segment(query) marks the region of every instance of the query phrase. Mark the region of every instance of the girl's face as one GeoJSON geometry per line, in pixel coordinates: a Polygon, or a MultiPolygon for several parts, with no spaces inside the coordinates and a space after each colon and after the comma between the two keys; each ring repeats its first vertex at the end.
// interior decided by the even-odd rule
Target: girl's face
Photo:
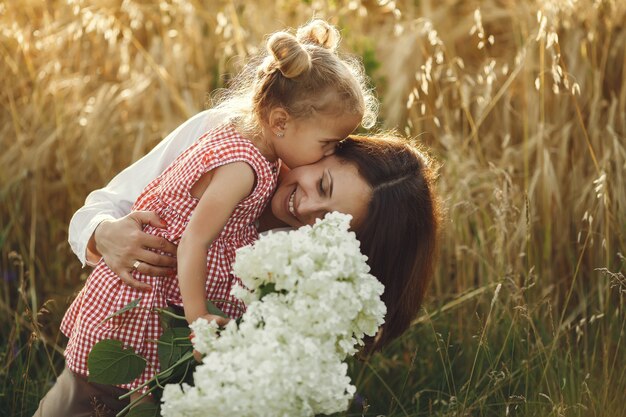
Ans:
{"type": "Polygon", "coordinates": [[[309,117],[296,119],[290,118],[284,123],[283,136],[274,138],[273,143],[276,154],[288,167],[293,168],[317,162],[326,156],[332,155],[338,142],[345,138],[358,126],[362,118],[361,114],[343,114],[336,117],[321,115],[316,115],[309,117]]]}
{"type": "Polygon", "coordinates": [[[360,175],[355,165],[341,160],[335,156],[329,156],[314,164],[301,166],[290,171],[282,178],[271,202],[272,212],[277,218],[290,226],[295,227],[314,223],[316,219],[321,218],[328,212],[337,211],[352,215],[352,227],[358,227],[366,217],[368,204],[371,198],[371,189],[369,185],[360,175]]]}

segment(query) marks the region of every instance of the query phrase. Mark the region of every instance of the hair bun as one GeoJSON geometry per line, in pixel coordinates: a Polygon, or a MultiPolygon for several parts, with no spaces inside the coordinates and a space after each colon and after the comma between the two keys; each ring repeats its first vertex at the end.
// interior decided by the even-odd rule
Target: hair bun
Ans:
{"type": "Polygon", "coordinates": [[[332,51],[336,50],[340,40],[340,35],[338,30],[333,26],[321,19],[315,19],[305,25],[299,28],[296,37],[301,42],[316,45],[332,51]]]}
{"type": "Polygon", "coordinates": [[[277,69],[287,78],[294,78],[310,70],[312,64],[310,55],[294,36],[286,32],[276,32],[267,40],[267,48],[273,57],[273,62],[269,62],[266,71],[270,71],[277,69]]]}

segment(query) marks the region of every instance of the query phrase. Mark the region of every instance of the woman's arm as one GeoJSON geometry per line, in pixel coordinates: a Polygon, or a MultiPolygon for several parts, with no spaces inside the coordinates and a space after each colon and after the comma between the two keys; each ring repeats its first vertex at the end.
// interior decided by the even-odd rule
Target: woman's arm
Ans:
{"type": "Polygon", "coordinates": [[[128,214],[133,203],[147,184],[159,175],[170,163],[206,131],[222,123],[225,119],[224,112],[209,110],[200,113],[189,119],[170,134],[145,156],[121,172],[104,187],[89,194],[83,207],[76,212],[70,221],[69,232],[69,242],[72,249],[84,265],[97,263],[102,256],[112,270],[119,275],[129,285],[138,287],[137,282],[131,278],[129,272],[136,261],[141,261],[141,272],[157,275],[166,275],[172,272],[175,261],[170,257],[156,254],[146,249],[165,249],[175,255],[175,248],[163,239],[153,238],[141,231],[142,225],[148,223],[159,224],[160,220],[154,213],[141,212],[128,214]]]}
{"type": "MultiPolygon", "coordinates": [[[[186,320],[191,323],[201,316],[211,320],[218,317],[209,315],[205,303],[205,285],[207,277],[207,251],[215,239],[221,232],[238,203],[249,195],[253,189],[255,177],[253,169],[246,162],[233,162],[214,169],[195,184],[202,183],[203,190],[193,194],[200,199],[181,238],[178,248],[178,278],[186,320]]],[[[222,324],[223,320],[218,320],[218,324],[222,324]]]]}

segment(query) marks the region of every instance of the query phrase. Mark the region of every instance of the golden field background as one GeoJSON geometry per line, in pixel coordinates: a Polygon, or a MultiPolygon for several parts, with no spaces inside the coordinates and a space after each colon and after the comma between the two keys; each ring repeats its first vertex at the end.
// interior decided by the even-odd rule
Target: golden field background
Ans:
{"type": "Polygon", "coordinates": [[[451,415],[625,416],[622,403],[626,389],[625,307],[626,193],[626,2],[616,0],[522,1],[505,0],[383,1],[267,1],[171,0],[158,2],[121,0],[0,1],[0,274],[0,347],[0,405],[12,415],[29,415],[62,366],[61,350],[65,342],[58,333],[59,319],[86,275],[66,244],[68,220],[90,191],[101,186],[124,167],[139,158],[179,124],[208,105],[211,91],[224,86],[249,55],[257,52],[267,34],[285,27],[297,27],[317,15],[341,28],[343,51],[361,56],[381,101],[380,127],[397,129],[427,146],[440,165],[438,187],[447,212],[438,270],[421,316],[404,338],[366,363],[350,364],[360,397],[348,415],[451,415]]]}

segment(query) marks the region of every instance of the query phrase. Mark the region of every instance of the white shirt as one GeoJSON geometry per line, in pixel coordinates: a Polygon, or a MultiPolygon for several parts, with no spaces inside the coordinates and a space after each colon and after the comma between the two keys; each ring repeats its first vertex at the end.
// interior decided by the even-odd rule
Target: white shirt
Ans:
{"type": "Polygon", "coordinates": [[[190,118],[172,132],[146,155],[119,173],[103,188],[90,192],[85,201],[85,205],[76,212],[70,222],[68,240],[73,251],[78,257],[84,267],[87,262],[87,245],[98,224],[103,221],[121,218],[129,213],[132,205],[146,186],[161,173],[186,149],[207,131],[223,123],[226,119],[226,115],[223,111],[215,110],[206,110],[190,118]]]}

